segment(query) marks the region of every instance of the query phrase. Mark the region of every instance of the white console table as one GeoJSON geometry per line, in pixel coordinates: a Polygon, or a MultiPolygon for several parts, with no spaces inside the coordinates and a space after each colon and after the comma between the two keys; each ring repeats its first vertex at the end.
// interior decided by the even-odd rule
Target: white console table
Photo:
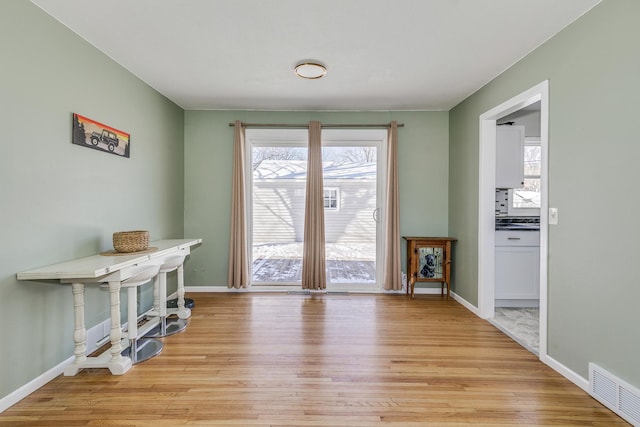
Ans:
{"type": "MultiPolygon", "coordinates": [[[[120,290],[122,281],[131,276],[131,270],[136,266],[161,264],[166,257],[177,255],[189,255],[191,247],[202,242],[202,239],[175,239],[173,240],[162,240],[151,242],[149,246],[157,248],[156,251],[135,255],[121,255],[113,256],[95,255],[17,273],[17,279],[33,281],[42,280],[57,280],[63,284],[71,284],[74,304],[74,361],[65,368],[64,376],[74,376],[83,368],[108,368],[113,375],[122,375],[132,367],[131,358],[122,356],[120,310],[120,290]],[[96,357],[88,357],[86,346],[87,335],[85,325],[84,298],[85,284],[109,283],[111,329],[109,337],[111,345],[110,349],[96,357]]],[[[178,290],[178,296],[184,297],[184,290],[178,290]]]]}

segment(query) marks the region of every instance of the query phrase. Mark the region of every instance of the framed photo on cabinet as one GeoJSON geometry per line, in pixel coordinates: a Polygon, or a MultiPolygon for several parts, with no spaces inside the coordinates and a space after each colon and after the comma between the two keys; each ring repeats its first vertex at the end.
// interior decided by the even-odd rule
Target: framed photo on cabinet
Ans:
{"type": "Polygon", "coordinates": [[[409,237],[405,236],[404,238],[407,242],[407,293],[414,297],[415,282],[441,282],[441,295],[446,290],[447,299],[450,295],[451,243],[458,239],[446,237],[409,237]]]}
{"type": "Polygon", "coordinates": [[[417,279],[443,279],[444,248],[440,246],[417,246],[418,269],[417,270],[418,274],[417,279]]]}

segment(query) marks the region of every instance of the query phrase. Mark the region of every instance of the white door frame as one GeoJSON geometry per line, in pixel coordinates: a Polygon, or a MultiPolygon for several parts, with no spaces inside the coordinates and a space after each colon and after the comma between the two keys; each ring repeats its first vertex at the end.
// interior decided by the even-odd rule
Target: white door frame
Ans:
{"type": "Polygon", "coordinates": [[[540,244],[540,330],[539,357],[544,361],[547,357],[547,292],[548,216],[548,136],[549,114],[549,82],[546,80],[482,114],[479,119],[479,162],[478,237],[478,308],[481,318],[485,319],[494,317],[495,301],[495,189],[496,151],[496,123],[498,119],[539,101],[541,105],[541,121],[540,136],[542,165],[541,172],[540,244]]]}

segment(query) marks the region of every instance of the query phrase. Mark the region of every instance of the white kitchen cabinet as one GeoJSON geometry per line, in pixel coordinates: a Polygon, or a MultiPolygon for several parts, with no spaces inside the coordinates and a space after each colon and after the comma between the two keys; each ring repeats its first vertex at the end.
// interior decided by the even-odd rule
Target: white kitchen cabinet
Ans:
{"type": "Polygon", "coordinates": [[[495,293],[496,307],[505,306],[536,306],[539,298],[539,270],[540,266],[539,245],[539,231],[496,231],[495,264],[495,293]]]}
{"type": "Polygon", "coordinates": [[[496,143],[496,188],[521,188],[524,184],[524,149],[525,133],[524,126],[517,126],[504,125],[496,127],[497,134],[496,143]]]}

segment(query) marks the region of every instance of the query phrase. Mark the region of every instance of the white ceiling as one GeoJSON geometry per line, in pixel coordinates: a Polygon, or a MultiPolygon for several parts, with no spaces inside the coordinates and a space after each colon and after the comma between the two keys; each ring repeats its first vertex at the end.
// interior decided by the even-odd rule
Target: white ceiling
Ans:
{"type": "Polygon", "coordinates": [[[332,110],[449,110],[597,4],[601,0],[270,0],[31,0],[37,5],[158,91],[185,109],[332,110]],[[328,67],[327,77],[319,80],[304,80],[294,75],[293,68],[300,60],[318,60],[328,67]]]}

